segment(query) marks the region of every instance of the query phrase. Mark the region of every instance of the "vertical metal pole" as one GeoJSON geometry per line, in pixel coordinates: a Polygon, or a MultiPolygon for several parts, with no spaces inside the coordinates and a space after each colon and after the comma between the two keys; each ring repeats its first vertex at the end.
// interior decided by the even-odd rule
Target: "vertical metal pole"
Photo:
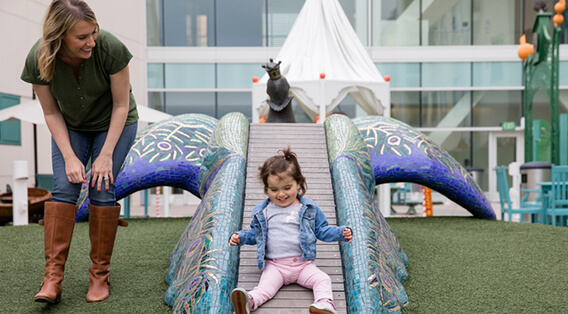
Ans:
{"type": "Polygon", "coordinates": [[[124,212],[123,217],[126,219],[130,218],[130,196],[127,196],[123,199],[124,203],[124,207],[123,205],[124,212]]]}
{"type": "Polygon", "coordinates": [[[561,31],[559,27],[553,26],[552,47],[551,74],[551,88],[550,86],[551,91],[550,95],[551,99],[551,118],[550,122],[551,126],[551,163],[557,165],[558,165],[560,160],[559,141],[559,131],[558,127],[559,123],[559,44],[561,31]]]}
{"type": "Polygon", "coordinates": [[[145,190],[144,191],[144,217],[148,217],[148,210],[149,194],[149,190],[147,189],[145,190]]]}
{"type": "Polygon", "coordinates": [[[533,137],[532,133],[533,127],[532,110],[532,106],[533,90],[531,86],[532,56],[528,56],[527,60],[525,61],[524,68],[524,88],[525,86],[523,101],[524,99],[524,107],[525,127],[524,131],[525,139],[525,162],[533,161],[533,149],[532,145],[533,137]]]}

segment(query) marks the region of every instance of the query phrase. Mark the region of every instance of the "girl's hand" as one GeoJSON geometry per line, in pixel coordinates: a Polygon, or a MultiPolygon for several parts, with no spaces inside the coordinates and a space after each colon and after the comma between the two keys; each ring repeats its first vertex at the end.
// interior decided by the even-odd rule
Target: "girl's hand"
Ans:
{"type": "Polygon", "coordinates": [[[343,235],[346,240],[348,240],[349,243],[351,243],[352,239],[352,233],[350,228],[349,227],[345,227],[342,235],[343,235]]]}
{"type": "Polygon", "coordinates": [[[231,236],[229,243],[229,246],[238,245],[240,242],[240,238],[238,234],[237,233],[233,233],[231,236]]]}

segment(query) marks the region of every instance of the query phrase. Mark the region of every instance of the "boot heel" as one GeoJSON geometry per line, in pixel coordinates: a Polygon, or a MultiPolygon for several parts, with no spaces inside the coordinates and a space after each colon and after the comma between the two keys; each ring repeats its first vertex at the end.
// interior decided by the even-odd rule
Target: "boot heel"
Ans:
{"type": "Polygon", "coordinates": [[[54,300],[46,297],[41,296],[37,297],[37,295],[34,300],[34,301],[40,303],[45,303],[56,304],[60,303],[61,299],[61,293],[59,296],[58,294],[54,300]]]}

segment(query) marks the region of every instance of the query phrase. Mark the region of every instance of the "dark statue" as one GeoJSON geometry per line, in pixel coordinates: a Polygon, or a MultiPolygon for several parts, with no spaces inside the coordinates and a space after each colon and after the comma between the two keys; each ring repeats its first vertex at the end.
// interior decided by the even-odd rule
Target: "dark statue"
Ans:
{"type": "Polygon", "coordinates": [[[281,61],[274,63],[272,57],[269,63],[261,66],[266,69],[270,79],[267,82],[267,93],[271,99],[265,101],[269,104],[269,111],[266,122],[271,123],[295,123],[295,119],[291,103],[293,96],[289,95],[289,90],[290,86],[285,77],[280,74],[280,67],[281,61]]]}
{"type": "Polygon", "coordinates": [[[546,12],[548,8],[548,4],[543,0],[536,0],[535,2],[534,0],[533,10],[537,12],[540,12],[541,10],[544,12],[546,12]]]}

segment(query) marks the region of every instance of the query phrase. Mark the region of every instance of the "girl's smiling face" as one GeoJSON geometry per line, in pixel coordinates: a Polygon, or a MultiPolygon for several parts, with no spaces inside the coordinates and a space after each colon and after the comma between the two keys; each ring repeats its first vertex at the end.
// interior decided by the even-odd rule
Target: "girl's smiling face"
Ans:
{"type": "Polygon", "coordinates": [[[95,40],[96,40],[98,33],[98,29],[97,25],[84,21],[79,21],[63,36],[62,41],[61,53],[65,59],[76,61],[87,59],[91,57],[92,52],[92,48],[96,46],[95,40]]]}
{"type": "Polygon", "coordinates": [[[296,204],[299,204],[298,193],[299,186],[292,176],[285,174],[280,175],[269,175],[267,178],[267,187],[264,189],[269,198],[271,202],[280,207],[285,207],[296,204]]]}

